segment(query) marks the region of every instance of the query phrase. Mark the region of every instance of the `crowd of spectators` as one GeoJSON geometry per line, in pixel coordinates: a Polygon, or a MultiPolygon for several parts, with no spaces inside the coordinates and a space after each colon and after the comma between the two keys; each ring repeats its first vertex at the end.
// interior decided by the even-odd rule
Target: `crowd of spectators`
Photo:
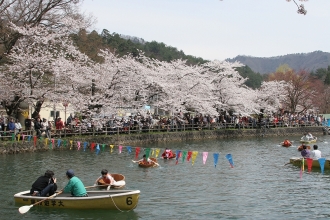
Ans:
{"type": "MultiPolygon", "coordinates": [[[[183,130],[200,130],[205,128],[212,129],[232,128],[234,129],[257,128],[285,127],[310,126],[321,126],[323,119],[321,115],[311,113],[299,114],[295,114],[285,113],[281,115],[277,114],[270,115],[262,114],[250,116],[243,116],[238,114],[214,116],[198,114],[194,115],[180,112],[172,116],[163,116],[148,114],[143,115],[139,114],[123,117],[80,117],[71,115],[64,121],[59,117],[55,119],[55,123],[39,117],[35,119],[25,119],[25,131],[40,138],[42,134],[50,138],[52,136],[64,131],[69,134],[72,133],[104,132],[115,133],[119,132],[138,131],[138,132],[145,131],[160,130],[164,131],[183,130]]],[[[14,133],[15,135],[22,132],[23,128],[19,121],[14,118],[0,115],[0,135],[4,136],[5,133],[14,133]]]]}

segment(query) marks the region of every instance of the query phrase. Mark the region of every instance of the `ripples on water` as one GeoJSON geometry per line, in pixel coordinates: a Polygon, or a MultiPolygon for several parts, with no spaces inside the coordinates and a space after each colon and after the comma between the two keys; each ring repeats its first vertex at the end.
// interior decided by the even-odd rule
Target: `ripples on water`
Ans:
{"type": "MultiPolygon", "coordinates": [[[[107,151],[95,156],[94,152],[73,151],[49,152],[14,155],[1,155],[0,160],[1,191],[2,199],[0,206],[2,215],[1,219],[134,219],[282,219],[330,218],[330,212],[328,196],[329,188],[329,170],[323,176],[317,168],[310,175],[306,171],[300,179],[300,169],[290,164],[285,165],[291,156],[300,156],[296,149],[299,144],[299,137],[291,137],[291,140],[296,140],[293,147],[287,148],[278,145],[283,139],[277,138],[247,139],[235,140],[214,140],[187,142],[164,143],[143,146],[163,149],[168,147],[174,150],[193,150],[200,151],[193,166],[180,158],[177,166],[174,160],[159,160],[160,167],[145,169],[139,167],[131,162],[134,157],[134,152],[129,155],[125,150],[121,155],[116,152],[112,154],[107,151]],[[101,169],[106,168],[111,172],[124,174],[126,178],[126,189],[140,189],[141,193],[138,206],[134,211],[126,212],[99,210],[67,210],[45,209],[34,207],[24,215],[18,214],[18,208],[13,201],[13,195],[17,192],[29,189],[34,180],[48,169],[54,170],[60,188],[66,185],[65,170],[73,168],[77,176],[81,178],[86,186],[92,185],[94,181],[99,175],[101,169]],[[226,153],[231,153],[235,164],[235,168],[230,168],[229,164],[225,157],[226,153]],[[216,169],[213,164],[213,155],[220,152],[219,162],[216,169]],[[210,152],[205,166],[202,162],[202,151],[210,152]]],[[[329,156],[329,136],[321,136],[318,145],[324,156],[329,156]]]]}

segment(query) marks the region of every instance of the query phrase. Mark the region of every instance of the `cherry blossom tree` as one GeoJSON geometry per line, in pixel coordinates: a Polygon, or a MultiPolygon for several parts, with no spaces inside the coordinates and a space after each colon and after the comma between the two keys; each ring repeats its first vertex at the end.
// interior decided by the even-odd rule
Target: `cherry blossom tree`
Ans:
{"type": "Polygon", "coordinates": [[[62,19],[70,17],[78,20],[93,21],[92,18],[88,18],[88,17],[79,13],[79,3],[82,0],[28,0],[30,1],[22,0],[1,0],[0,3],[0,61],[6,62],[6,54],[9,54],[11,50],[16,43],[23,35],[10,27],[10,22],[20,27],[27,26],[31,27],[42,26],[56,28],[60,28],[62,19]]]}
{"type": "Polygon", "coordinates": [[[58,29],[53,29],[48,27],[36,26],[35,27],[29,26],[21,27],[11,24],[13,31],[21,35],[20,39],[12,49],[7,58],[10,62],[2,68],[0,73],[4,80],[1,82],[2,86],[9,88],[7,95],[2,97],[2,101],[9,115],[17,113],[19,104],[24,101],[34,106],[35,110],[34,117],[38,114],[42,105],[46,99],[57,102],[68,96],[73,87],[70,85],[80,67],[91,62],[87,56],[79,52],[68,37],[72,30],[85,26],[72,19],[64,19],[62,22],[62,27],[58,29]]]}

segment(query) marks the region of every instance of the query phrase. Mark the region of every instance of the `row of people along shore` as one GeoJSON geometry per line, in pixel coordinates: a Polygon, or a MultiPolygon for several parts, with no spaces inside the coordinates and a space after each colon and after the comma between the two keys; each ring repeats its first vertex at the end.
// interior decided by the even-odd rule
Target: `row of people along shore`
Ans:
{"type": "Polygon", "coordinates": [[[24,131],[30,135],[35,135],[39,138],[44,135],[50,138],[55,131],[59,132],[66,128],[69,132],[79,129],[85,131],[89,131],[93,130],[98,131],[116,131],[119,129],[121,132],[129,130],[145,130],[161,128],[169,130],[182,129],[183,126],[190,126],[196,129],[200,129],[208,126],[212,128],[225,128],[229,127],[239,129],[244,128],[277,127],[286,127],[306,125],[314,125],[321,126],[324,119],[322,115],[308,114],[288,114],[268,116],[256,115],[255,117],[236,115],[221,115],[216,117],[212,117],[208,115],[201,115],[201,114],[194,116],[180,112],[175,116],[169,117],[165,117],[149,114],[145,116],[138,114],[134,116],[122,117],[116,117],[110,118],[106,117],[96,118],[83,118],[75,116],[71,113],[68,118],[64,121],[59,117],[55,119],[55,123],[44,118],[41,119],[40,116],[35,119],[26,119],[24,123],[25,127],[23,131],[23,127],[18,119],[1,116],[0,119],[0,135],[4,136],[7,133],[14,133],[15,135],[24,131]]]}

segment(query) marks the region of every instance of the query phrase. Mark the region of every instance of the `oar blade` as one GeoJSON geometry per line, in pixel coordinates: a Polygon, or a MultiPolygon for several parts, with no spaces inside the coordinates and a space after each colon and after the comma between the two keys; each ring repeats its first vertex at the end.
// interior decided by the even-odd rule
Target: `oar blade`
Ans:
{"type": "Polygon", "coordinates": [[[33,205],[27,205],[23,206],[19,208],[19,212],[22,214],[24,214],[29,211],[32,206],[33,208],[33,205]]]}

